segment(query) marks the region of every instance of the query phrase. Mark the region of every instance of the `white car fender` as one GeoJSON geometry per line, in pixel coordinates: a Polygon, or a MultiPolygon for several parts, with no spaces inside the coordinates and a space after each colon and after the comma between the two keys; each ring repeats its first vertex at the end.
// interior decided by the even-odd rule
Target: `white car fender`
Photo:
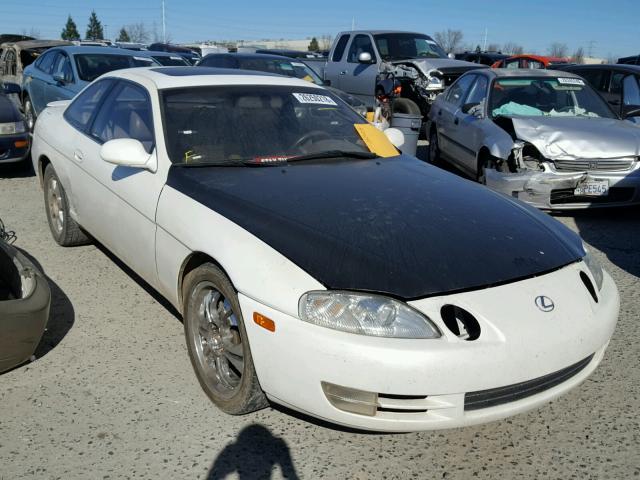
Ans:
{"type": "Polygon", "coordinates": [[[301,295],[311,290],[324,290],[325,287],[300,268],[274,249],[244,229],[228,219],[169,186],[165,186],[160,197],[157,212],[157,263],[160,288],[166,297],[181,311],[180,285],[182,269],[191,254],[195,252],[203,253],[214,259],[225,271],[238,292],[259,302],[294,317],[298,316],[298,301],[301,295]]]}

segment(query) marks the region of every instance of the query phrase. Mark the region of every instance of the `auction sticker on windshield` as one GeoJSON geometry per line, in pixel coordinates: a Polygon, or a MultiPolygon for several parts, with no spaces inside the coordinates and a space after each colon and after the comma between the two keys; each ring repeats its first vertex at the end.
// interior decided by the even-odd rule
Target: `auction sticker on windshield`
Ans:
{"type": "Polygon", "coordinates": [[[316,94],[300,93],[291,93],[297,99],[299,103],[306,104],[313,104],[328,105],[337,106],[337,103],[333,99],[328,96],[316,94]]]}
{"type": "Polygon", "coordinates": [[[574,78],[568,78],[560,77],[556,79],[558,80],[558,82],[563,85],[577,85],[584,86],[585,84],[583,80],[582,79],[574,78]]]}
{"type": "Polygon", "coordinates": [[[579,196],[607,196],[609,189],[609,182],[605,180],[600,181],[588,181],[581,183],[577,185],[574,191],[574,195],[579,196]]]}

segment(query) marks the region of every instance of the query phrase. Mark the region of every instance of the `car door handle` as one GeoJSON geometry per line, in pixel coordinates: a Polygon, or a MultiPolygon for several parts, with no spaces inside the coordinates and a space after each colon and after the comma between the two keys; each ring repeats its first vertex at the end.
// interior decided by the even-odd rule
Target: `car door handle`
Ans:
{"type": "Polygon", "coordinates": [[[83,160],[83,155],[81,151],[77,150],[75,150],[73,154],[75,160],[79,162],[82,162],[83,160]]]}
{"type": "Polygon", "coordinates": [[[346,75],[347,73],[346,69],[345,71],[341,71],[340,74],[341,75],[346,75]]]}

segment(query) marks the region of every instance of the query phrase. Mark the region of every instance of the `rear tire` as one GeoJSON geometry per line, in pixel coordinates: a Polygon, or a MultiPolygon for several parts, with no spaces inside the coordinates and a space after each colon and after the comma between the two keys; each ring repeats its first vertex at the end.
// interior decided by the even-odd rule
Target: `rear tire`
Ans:
{"type": "Polygon", "coordinates": [[[255,369],[240,307],[236,292],[231,283],[223,272],[213,264],[206,263],[190,272],[185,276],[183,289],[184,307],[184,325],[187,347],[192,365],[202,388],[213,403],[225,413],[236,415],[246,414],[266,407],[268,402],[260,386],[255,369]]]}
{"type": "Polygon", "coordinates": [[[45,169],[44,176],[44,192],[45,208],[50,229],[54,240],[60,245],[65,247],[85,244],[89,242],[88,236],[84,233],[79,225],[69,214],[69,205],[66,193],[52,165],[48,164],[45,169]]]}

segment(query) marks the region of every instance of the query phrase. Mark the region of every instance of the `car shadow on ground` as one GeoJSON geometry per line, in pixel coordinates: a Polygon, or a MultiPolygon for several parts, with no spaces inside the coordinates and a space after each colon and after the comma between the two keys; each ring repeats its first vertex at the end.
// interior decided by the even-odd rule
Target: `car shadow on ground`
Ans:
{"type": "Polygon", "coordinates": [[[270,430],[261,424],[252,424],[241,430],[235,441],[226,446],[214,461],[205,480],[215,480],[227,478],[228,475],[236,474],[239,480],[270,479],[275,468],[279,467],[282,477],[289,479],[300,479],[292,462],[289,447],[284,440],[272,434],[270,430]]]}
{"type": "Polygon", "coordinates": [[[577,227],[579,235],[590,245],[603,252],[612,263],[618,267],[636,277],[640,277],[640,206],[620,208],[602,208],[554,214],[554,217],[573,217],[577,227]]]}
{"type": "Polygon", "coordinates": [[[135,272],[111,252],[104,246],[94,239],[93,242],[97,249],[101,251],[106,256],[122,270],[133,280],[160,304],[182,323],[182,317],[180,313],[172,304],[135,272]]]}
{"type": "Polygon", "coordinates": [[[25,160],[21,162],[15,163],[11,163],[3,164],[0,161],[0,178],[27,178],[35,176],[32,163],[30,157],[25,160]]]}
{"type": "Polygon", "coordinates": [[[75,321],[75,311],[71,302],[63,291],[46,273],[38,261],[27,252],[22,249],[19,249],[21,253],[39,269],[44,275],[48,282],[51,292],[51,301],[49,318],[46,329],[40,342],[34,354],[37,359],[41,358],[55,348],[64,338],[71,329],[75,321]]]}

